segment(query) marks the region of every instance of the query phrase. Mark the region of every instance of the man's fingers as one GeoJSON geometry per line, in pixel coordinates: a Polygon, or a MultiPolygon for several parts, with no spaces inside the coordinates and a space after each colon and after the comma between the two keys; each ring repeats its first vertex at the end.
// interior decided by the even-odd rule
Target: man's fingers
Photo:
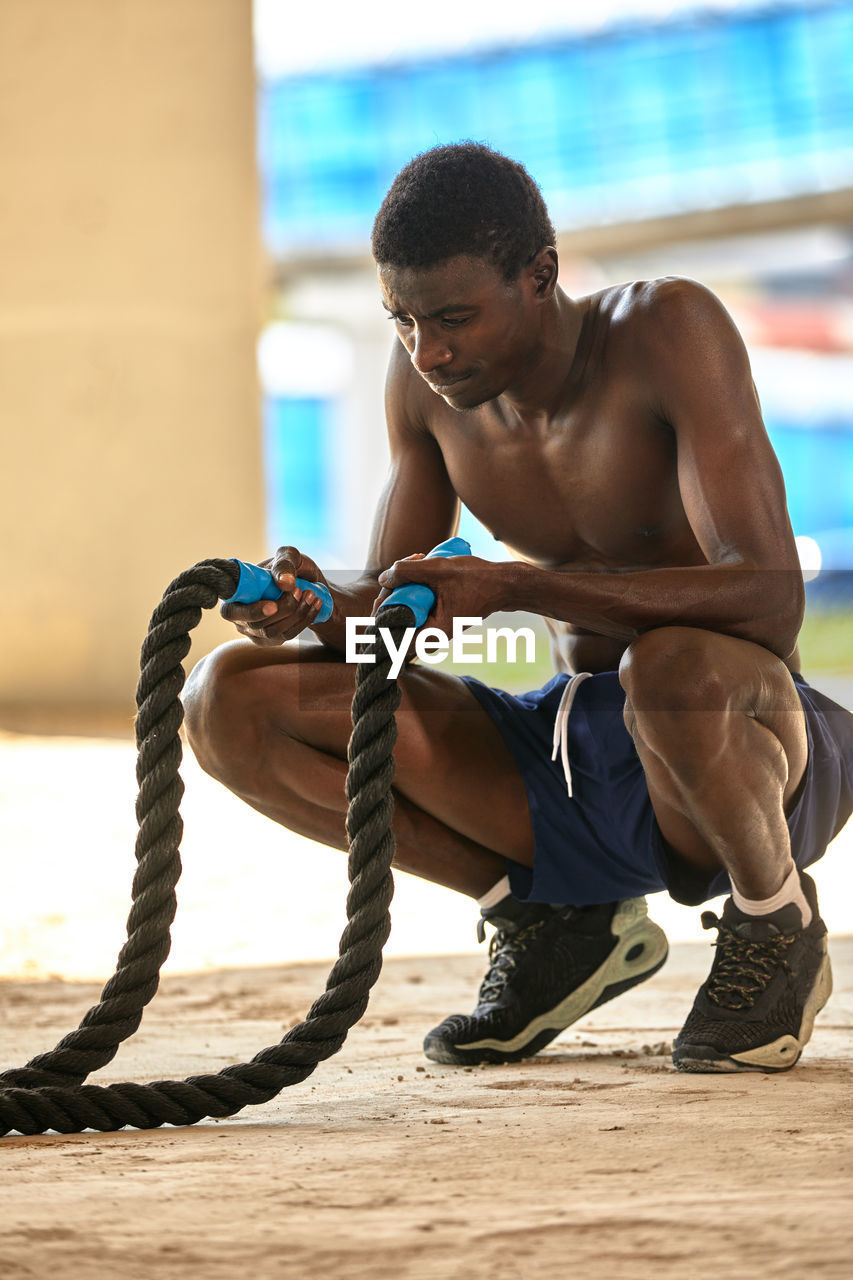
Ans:
{"type": "Polygon", "coordinates": [[[311,590],[297,591],[283,594],[279,601],[261,601],[248,605],[225,604],[221,606],[221,614],[225,620],[233,623],[239,632],[257,643],[276,644],[295,636],[314,621],[322,606],[322,599],[311,590]]]}
{"type": "Polygon", "coordinates": [[[269,571],[279,584],[286,590],[292,590],[295,582],[302,559],[301,553],[294,546],[279,547],[269,564],[269,571]]]}
{"type": "Polygon", "coordinates": [[[237,625],[253,625],[262,623],[279,611],[279,605],[278,601],[265,600],[255,602],[251,604],[242,604],[226,603],[221,606],[220,611],[221,615],[224,619],[237,625]]]}
{"type": "MultiPolygon", "coordinates": [[[[430,558],[424,553],[417,553],[410,556],[399,559],[386,570],[378,575],[378,580],[381,586],[389,590],[399,585],[410,582],[426,581],[426,576],[419,563],[417,569],[413,572],[412,568],[413,562],[422,562],[430,558]]],[[[435,560],[432,559],[427,571],[432,571],[435,560]]]]}

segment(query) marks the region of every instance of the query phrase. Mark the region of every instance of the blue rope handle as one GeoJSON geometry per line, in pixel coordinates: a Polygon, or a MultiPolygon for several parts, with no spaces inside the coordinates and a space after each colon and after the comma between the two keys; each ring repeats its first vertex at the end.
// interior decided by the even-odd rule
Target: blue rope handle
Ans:
{"type": "MultiPolygon", "coordinates": [[[[254,603],[260,600],[277,600],[284,593],[268,570],[260,566],[235,559],[233,563],[239,567],[239,578],[236,591],[223,603],[254,603]]],[[[401,604],[407,605],[411,609],[418,627],[424,624],[434,603],[435,597],[431,589],[423,584],[410,583],[397,588],[380,604],[380,609],[401,604]]],[[[300,590],[313,592],[321,601],[321,608],[313,622],[320,623],[327,621],[331,616],[333,609],[333,601],[329,589],[322,583],[313,583],[298,577],[295,584],[300,590]]],[[[440,544],[429,553],[430,557],[448,557],[471,554],[470,544],[462,537],[453,537],[440,544]]]]}
{"type": "MultiPolygon", "coordinates": [[[[379,606],[377,612],[394,605],[407,605],[414,615],[416,627],[420,627],[424,625],[435,601],[435,595],[431,588],[423,584],[409,583],[396,588],[379,606]]],[[[438,545],[428,553],[428,557],[449,557],[472,554],[470,544],[462,537],[453,537],[438,545]]]]}
{"type": "MultiPolygon", "coordinates": [[[[250,604],[262,600],[278,600],[284,593],[268,570],[260,566],[235,559],[233,562],[239,566],[239,577],[236,591],[224,603],[250,604]]],[[[322,602],[320,610],[314,621],[325,622],[330,618],[333,608],[332,595],[324,584],[312,582],[296,577],[296,586],[303,591],[311,590],[322,602]]]]}

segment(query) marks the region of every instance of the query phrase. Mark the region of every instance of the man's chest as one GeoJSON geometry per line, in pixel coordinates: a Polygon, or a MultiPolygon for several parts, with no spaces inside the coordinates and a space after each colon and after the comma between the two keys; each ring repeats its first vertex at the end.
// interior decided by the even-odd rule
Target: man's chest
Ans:
{"type": "Polygon", "coordinates": [[[591,568],[654,564],[665,561],[677,543],[683,555],[685,534],[689,534],[677,482],[676,460],[672,432],[643,414],[620,412],[618,406],[601,399],[596,405],[570,415],[544,433],[507,430],[487,415],[460,431],[449,426],[436,432],[451,482],[458,496],[495,537],[527,558],[551,566],[570,563],[591,568]]]}

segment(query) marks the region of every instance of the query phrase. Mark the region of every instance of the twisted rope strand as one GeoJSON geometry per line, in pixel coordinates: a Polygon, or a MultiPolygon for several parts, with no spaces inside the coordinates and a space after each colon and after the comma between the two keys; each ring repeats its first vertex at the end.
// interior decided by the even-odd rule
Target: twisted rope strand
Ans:
{"type": "MultiPolygon", "coordinates": [[[[119,954],[116,972],[76,1029],[64,1037],[54,1049],[0,1075],[0,1135],[15,1131],[27,1135],[53,1130],[63,1133],[192,1124],[206,1117],[223,1117],[274,1098],[283,1088],[306,1079],[319,1062],[335,1054],[364,1011],[382,964],[382,949],[390,931],[393,796],[391,792],[399,687],[390,677],[391,658],[378,632],[377,663],[357,665],[347,783],[350,890],[347,899],[347,924],[324,992],[315,1000],[307,1016],[276,1045],[261,1050],[249,1063],[230,1066],[222,1072],[148,1084],[118,1083],[105,1086],[83,1084],[88,1075],[112,1060],[120,1044],[138,1028],[145,1008],[158,989],[160,969],[170,950],[170,929],[176,908],[175,888],[181,872],[179,849],[182,827],[178,810],[184,786],[180,780],[183,666],[190,644],[188,632],[198,624],[202,612],[235,592],[239,568],[231,561],[209,560],[198,564],[173,580],[154,612],[142,650],[137,699],[137,863],[125,943],[119,954]]],[[[405,606],[383,612],[383,622],[398,645],[412,614],[405,606]]]]}

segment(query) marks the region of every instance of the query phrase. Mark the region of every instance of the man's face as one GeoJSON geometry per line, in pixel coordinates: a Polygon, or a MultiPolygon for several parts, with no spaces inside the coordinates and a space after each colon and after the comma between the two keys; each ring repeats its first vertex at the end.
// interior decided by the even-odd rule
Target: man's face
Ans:
{"type": "Polygon", "coordinates": [[[508,284],[493,263],[483,258],[459,255],[429,268],[413,269],[380,264],[378,271],[384,304],[415,369],[438,395],[455,409],[472,409],[500,395],[529,369],[537,341],[537,308],[535,304],[535,283],[526,271],[508,284]]]}

